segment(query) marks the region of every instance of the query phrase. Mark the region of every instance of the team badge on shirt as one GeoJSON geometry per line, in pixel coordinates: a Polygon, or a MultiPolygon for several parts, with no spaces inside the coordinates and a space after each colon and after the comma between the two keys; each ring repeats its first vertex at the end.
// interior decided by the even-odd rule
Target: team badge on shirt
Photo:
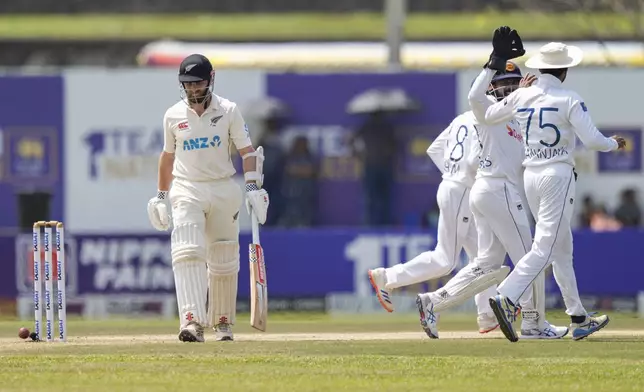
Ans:
{"type": "Polygon", "coordinates": [[[212,118],[211,118],[210,122],[210,126],[215,127],[217,123],[223,116],[224,115],[219,115],[221,116],[216,116],[212,118]]]}

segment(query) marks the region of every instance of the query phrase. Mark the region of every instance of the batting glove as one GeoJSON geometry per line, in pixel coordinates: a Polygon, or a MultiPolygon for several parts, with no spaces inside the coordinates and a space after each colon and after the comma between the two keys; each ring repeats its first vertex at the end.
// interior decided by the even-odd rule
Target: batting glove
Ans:
{"type": "Polygon", "coordinates": [[[247,211],[250,215],[252,210],[255,214],[259,223],[264,224],[266,220],[267,216],[267,212],[269,204],[269,197],[267,191],[263,189],[259,189],[255,183],[247,183],[246,186],[246,203],[245,201],[247,211]]]}
{"type": "Polygon", "coordinates": [[[154,228],[159,231],[168,231],[170,224],[170,217],[169,213],[170,209],[167,191],[158,191],[157,196],[149,200],[147,207],[148,216],[151,223],[154,228]]]}

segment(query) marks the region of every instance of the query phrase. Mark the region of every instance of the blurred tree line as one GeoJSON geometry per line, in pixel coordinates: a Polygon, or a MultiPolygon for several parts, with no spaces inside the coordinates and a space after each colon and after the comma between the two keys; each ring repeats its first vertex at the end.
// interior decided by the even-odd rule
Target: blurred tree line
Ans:
{"type": "MultiPolygon", "coordinates": [[[[174,0],[23,0],[19,1],[0,1],[0,13],[89,13],[102,12],[125,13],[148,13],[201,12],[224,13],[312,12],[381,12],[384,7],[384,0],[343,0],[339,1],[319,0],[220,0],[185,0],[178,2],[174,0]]],[[[528,0],[408,0],[408,12],[460,12],[492,10],[517,11],[536,8],[546,12],[575,11],[580,9],[617,11],[622,10],[641,10],[643,0],[541,0],[537,2],[528,0]]]]}

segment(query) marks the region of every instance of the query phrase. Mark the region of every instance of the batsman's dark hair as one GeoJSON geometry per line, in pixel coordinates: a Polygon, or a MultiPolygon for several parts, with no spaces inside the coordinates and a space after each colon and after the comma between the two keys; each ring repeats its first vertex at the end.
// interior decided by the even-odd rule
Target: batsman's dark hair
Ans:
{"type": "Polygon", "coordinates": [[[561,77],[563,74],[567,69],[568,68],[561,68],[557,69],[539,69],[539,72],[542,74],[549,74],[554,76],[557,78],[561,79],[561,77]]]}

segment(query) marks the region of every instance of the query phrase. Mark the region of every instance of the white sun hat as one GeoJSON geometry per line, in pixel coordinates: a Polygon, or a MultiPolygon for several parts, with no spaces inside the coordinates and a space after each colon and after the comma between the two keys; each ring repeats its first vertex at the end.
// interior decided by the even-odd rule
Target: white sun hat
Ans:
{"type": "Polygon", "coordinates": [[[532,56],[526,61],[525,66],[532,69],[550,69],[569,68],[579,65],[583,59],[583,51],[578,47],[558,42],[551,42],[541,47],[539,53],[532,56]]]}

